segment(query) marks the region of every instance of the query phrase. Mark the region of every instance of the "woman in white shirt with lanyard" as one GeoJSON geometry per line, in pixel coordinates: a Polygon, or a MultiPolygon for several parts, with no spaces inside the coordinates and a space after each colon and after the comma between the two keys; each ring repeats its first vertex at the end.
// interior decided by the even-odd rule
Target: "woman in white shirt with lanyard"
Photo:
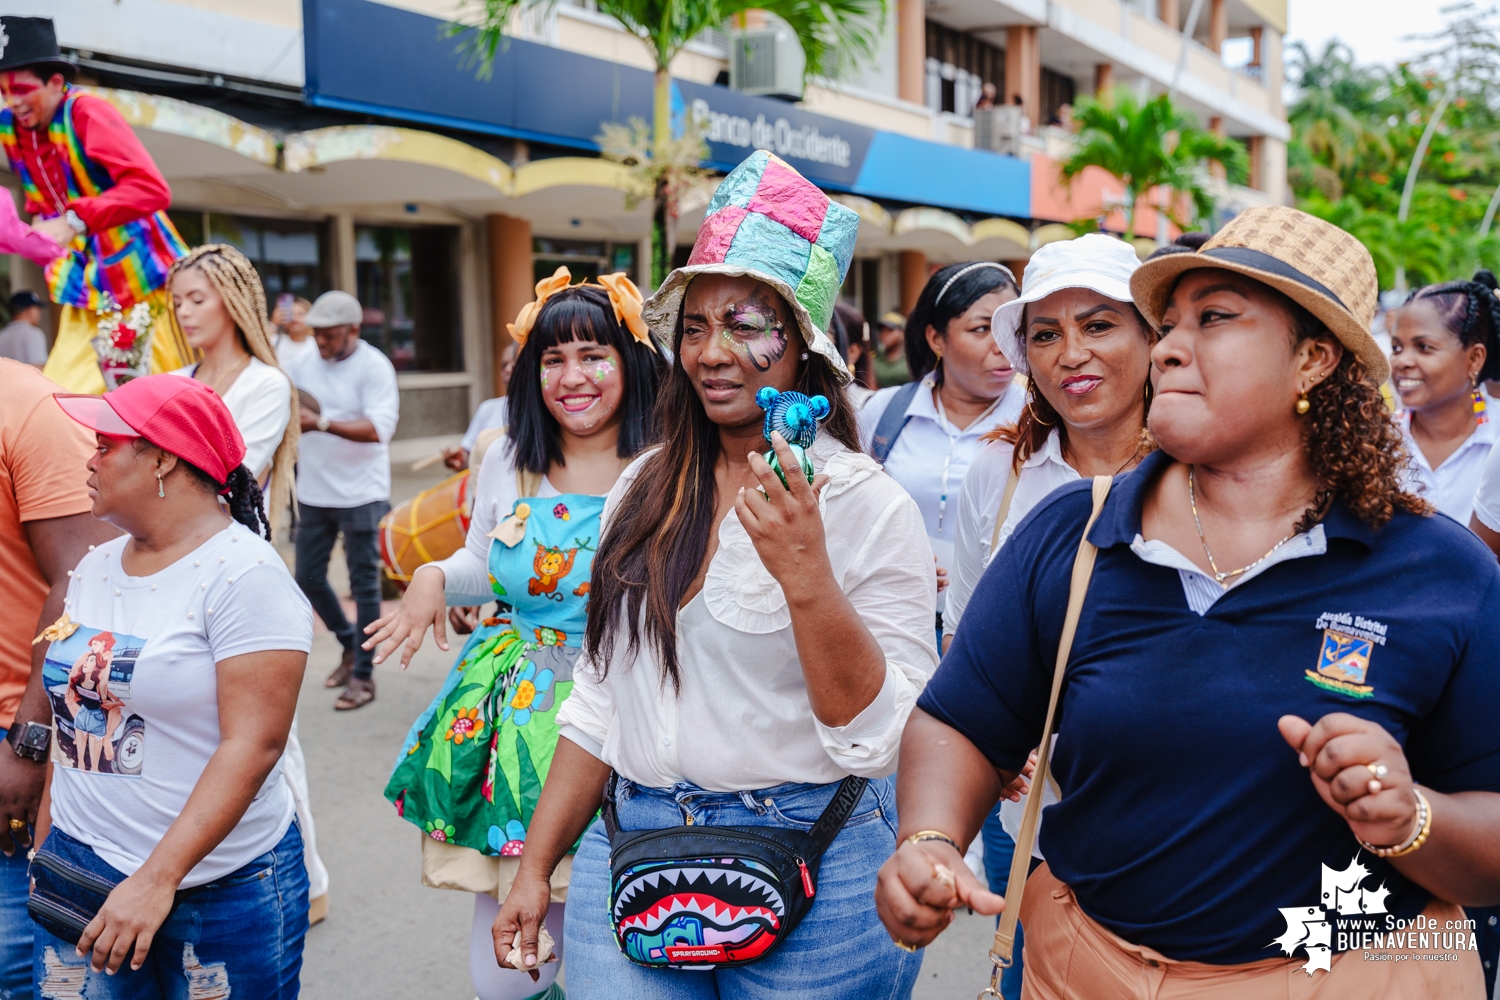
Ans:
{"type": "MultiPolygon", "coordinates": [[[[1150,350],[1156,335],[1132,304],[1129,280],[1140,263],[1131,244],[1109,236],[1093,234],[1044,246],[1028,262],[1022,296],[998,307],[991,324],[994,338],[1019,373],[1029,379],[1027,400],[1016,426],[997,429],[973,461],[958,496],[956,546],[944,624],[944,650],[951,643],[969,599],[994,554],[1040,501],[1055,489],[1086,476],[1117,473],[1133,468],[1153,447],[1144,427],[1150,399],[1150,350]]],[[[992,892],[1004,894],[1025,801],[1025,796],[1003,799],[998,814],[991,812],[982,830],[985,873],[992,892]]],[[[1020,994],[1021,950],[1017,948],[1015,963],[1006,972],[1001,991],[1010,1000],[1020,994]]],[[[1045,805],[1057,801],[1049,785],[1043,792],[1045,805]]]]}
{"type": "Polygon", "coordinates": [[[1483,470],[1497,437],[1497,426],[1489,413],[1481,383],[1500,377],[1500,300],[1495,299],[1493,275],[1483,270],[1471,281],[1457,281],[1427,286],[1415,292],[1405,305],[1387,315],[1387,327],[1390,333],[1392,381],[1404,411],[1399,416],[1412,460],[1407,475],[1407,486],[1426,498],[1441,512],[1468,526],[1483,470]]]}
{"type": "MultiPolygon", "coordinates": [[[[295,387],[280,365],[267,333],[265,292],[253,265],[238,249],[225,244],[207,244],[174,262],[170,278],[173,306],[171,321],[178,325],[186,342],[202,355],[202,361],[173,372],[208,385],[220,395],[245,443],[245,464],[266,491],[267,511],[274,521],[288,509],[299,436],[299,425],[290,420],[297,399],[295,387]]],[[[295,796],[305,849],[310,891],[310,920],[315,924],[327,916],[329,874],[317,851],[305,760],[294,717],[281,772],[295,796]]]]}
{"type": "Polygon", "coordinates": [[[907,320],[905,352],[916,381],[879,391],[859,412],[861,446],[918,502],[937,564],[938,637],[954,551],[956,495],[985,434],[1017,420],[1025,394],[1011,388],[1014,370],[991,336],[990,322],[996,308],[1017,295],[1017,284],[1009,269],[995,262],[966,262],[946,266],[932,275],[907,320]]]}
{"type": "Polygon", "coordinates": [[[921,958],[890,945],[870,904],[881,845],[895,846],[889,795],[902,723],[935,664],[931,557],[918,510],[903,490],[859,450],[853,406],[842,390],[850,373],[824,329],[853,251],[858,218],[763,150],[730,172],[711,202],[688,265],[671,273],[644,311],[654,330],[672,335],[675,356],[662,390],[663,446],[632,463],[606,502],[604,537],[593,568],[588,627],[571,697],[558,715],[562,737],[528,835],[519,872],[495,925],[498,956],[519,937],[515,967],[534,968],[553,866],[582,835],[572,868],[565,932],[570,994],[619,1000],[795,996],[806,999],[909,995],[921,958]],[[805,446],[815,479],[775,428],[771,442],[787,485],[764,459],[767,413],[805,446]],[[803,432],[819,413],[827,417],[812,443],[803,432]],[[604,824],[593,823],[607,789],[604,824]]]}

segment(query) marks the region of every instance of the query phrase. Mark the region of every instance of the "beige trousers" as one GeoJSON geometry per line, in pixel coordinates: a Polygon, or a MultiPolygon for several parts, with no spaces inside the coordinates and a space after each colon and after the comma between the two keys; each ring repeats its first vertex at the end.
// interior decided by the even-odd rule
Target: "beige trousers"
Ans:
{"type": "MultiPolygon", "coordinates": [[[[1025,930],[1023,1000],[1187,1000],[1192,997],[1222,1000],[1485,1000],[1483,975],[1476,951],[1455,951],[1447,961],[1419,959],[1420,952],[1393,952],[1391,960],[1370,960],[1364,956],[1388,953],[1349,951],[1332,956],[1331,971],[1307,974],[1302,968],[1306,958],[1270,959],[1232,967],[1172,960],[1151,949],[1129,943],[1085,915],[1071,892],[1043,863],[1028,880],[1020,917],[1025,930]]],[[[1433,900],[1423,913],[1442,927],[1465,916],[1458,905],[1433,900]]]]}

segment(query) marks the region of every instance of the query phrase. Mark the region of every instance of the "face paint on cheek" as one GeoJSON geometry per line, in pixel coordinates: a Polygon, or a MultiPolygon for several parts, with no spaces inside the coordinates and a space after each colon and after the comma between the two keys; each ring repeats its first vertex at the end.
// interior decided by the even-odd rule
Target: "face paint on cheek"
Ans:
{"type": "Polygon", "coordinates": [[[544,392],[549,389],[549,383],[550,369],[545,365],[540,366],[540,381],[541,387],[544,392]]]}
{"type": "Polygon", "coordinates": [[[606,358],[600,360],[592,366],[589,372],[590,376],[596,385],[602,385],[615,370],[615,365],[611,359],[606,358]]]}
{"type": "Polygon", "coordinates": [[[741,332],[743,340],[742,348],[757,371],[765,372],[786,354],[788,340],[784,327],[774,308],[760,296],[749,301],[735,306],[731,319],[732,326],[741,332]]]}

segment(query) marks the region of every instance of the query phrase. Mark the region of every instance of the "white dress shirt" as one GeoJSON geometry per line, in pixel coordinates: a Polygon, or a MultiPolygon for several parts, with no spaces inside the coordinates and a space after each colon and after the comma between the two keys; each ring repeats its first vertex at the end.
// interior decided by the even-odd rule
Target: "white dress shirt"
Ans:
{"type": "MultiPolygon", "coordinates": [[[[961,430],[948,421],[929,374],[907,408],[909,419],[886,459],[885,470],[912,496],[922,514],[937,566],[951,570],[954,559],[957,495],[971,462],[985,444],[980,439],[998,426],[1016,423],[1025,401],[1025,391],[1014,381],[986,412],[961,430]]],[[[877,426],[898,386],[879,390],[858,413],[861,444],[867,453],[877,426]]],[[[936,609],[944,612],[946,593],[937,595],[936,609]]]]}
{"type": "MultiPolygon", "coordinates": [[[[677,692],[663,685],[657,659],[648,641],[632,657],[621,634],[602,681],[586,654],[578,661],[573,692],[557,714],[560,733],[635,782],[661,789],[683,781],[714,791],[754,791],[786,782],[829,783],[851,774],[877,778],[895,771],[902,730],[918,695],[938,663],[932,639],[934,596],[931,554],[921,516],[911,498],[866,455],[850,451],[826,434],[809,451],[814,468],[830,477],[818,500],[834,577],[885,655],[885,681],[875,700],[843,727],[826,726],[813,715],[798,655],[786,596],[766,569],[733,508],[718,527],[719,546],[709,566],[703,588],[677,615],[681,684],[677,692]]],[[[645,455],[626,470],[606,501],[604,521],[640,471],[645,455]]]]}
{"type": "MultiPolygon", "coordinates": [[[[246,452],[243,464],[258,478],[272,466],[275,452],[285,434],[291,418],[291,383],[286,374],[252,356],[249,363],[221,396],[244,440],[246,452]]],[[[191,378],[198,366],[190,364],[171,373],[191,378]]]]}
{"type": "Polygon", "coordinates": [[[389,499],[391,484],[388,443],[396,430],[399,413],[399,395],[394,367],[382,352],[361,339],[350,356],[341,361],[322,360],[321,356],[303,363],[298,370],[298,387],[318,400],[321,414],[333,421],[371,419],[379,439],[375,442],[358,442],[317,430],[304,431],[300,439],[297,484],[299,502],[314,506],[330,508],[350,508],[389,499]]]}
{"type": "Polygon", "coordinates": [[[1052,491],[1081,477],[1064,459],[1056,430],[1050,433],[1042,449],[1032,454],[1022,465],[1006,520],[1002,525],[997,543],[991,548],[996,518],[1011,472],[1013,444],[994,440],[983,447],[970,465],[957,499],[955,548],[944,614],[944,636],[954,635],[968,601],[994,554],[1031,510],[1052,491]]]}
{"type": "Polygon", "coordinates": [[[1473,433],[1434,470],[1412,435],[1410,427],[1411,411],[1404,411],[1397,416],[1411,460],[1403,478],[1406,488],[1424,497],[1440,511],[1468,527],[1485,467],[1497,438],[1495,419],[1476,424],[1473,433]]]}

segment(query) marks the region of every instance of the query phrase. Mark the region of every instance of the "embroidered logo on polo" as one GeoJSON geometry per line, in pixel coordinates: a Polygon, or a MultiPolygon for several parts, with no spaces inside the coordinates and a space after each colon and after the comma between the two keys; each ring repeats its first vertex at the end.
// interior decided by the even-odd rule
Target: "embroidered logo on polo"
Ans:
{"type": "Polygon", "coordinates": [[[1381,622],[1347,612],[1324,612],[1314,624],[1323,634],[1316,670],[1305,670],[1307,681],[1323,689],[1361,699],[1373,697],[1375,688],[1366,683],[1370,669],[1372,653],[1376,645],[1385,645],[1388,626],[1381,622]]]}
{"type": "Polygon", "coordinates": [[[681,862],[642,864],[618,876],[614,913],[622,948],[634,961],[683,967],[711,965],[726,961],[743,961],[755,958],[771,946],[786,912],[784,900],[752,860],[740,859],[701,859],[688,868],[681,862]]]}

